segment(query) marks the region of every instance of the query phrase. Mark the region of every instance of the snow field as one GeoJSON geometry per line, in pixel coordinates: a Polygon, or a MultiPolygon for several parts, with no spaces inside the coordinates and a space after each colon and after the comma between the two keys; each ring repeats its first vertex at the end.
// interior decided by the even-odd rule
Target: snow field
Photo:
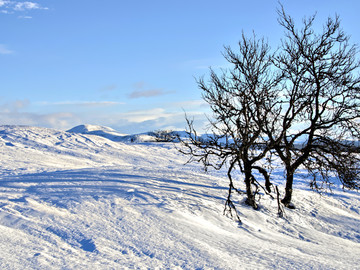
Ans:
{"type": "MultiPolygon", "coordinates": [[[[243,196],[234,197],[243,224],[239,224],[222,215],[228,183],[223,172],[212,172],[205,174],[197,164],[183,165],[187,159],[179,154],[172,143],[139,143],[135,144],[116,142],[94,135],[75,134],[48,129],[30,127],[2,126],[0,133],[0,269],[356,269],[360,263],[360,197],[358,192],[345,192],[334,186],[334,193],[322,196],[309,190],[304,179],[299,176],[294,196],[295,210],[286,210],[284,219],[276,216],[277,203],[268,197],[262,197],[260,210],[255,211],[242,204],[243,196]]],[[[273,181],[282,188],[282,172],[275,171],[273,181]]]]}

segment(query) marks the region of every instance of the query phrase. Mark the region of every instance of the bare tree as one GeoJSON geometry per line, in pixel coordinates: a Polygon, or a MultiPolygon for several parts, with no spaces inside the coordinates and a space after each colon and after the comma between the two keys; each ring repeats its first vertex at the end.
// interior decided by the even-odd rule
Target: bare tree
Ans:
{"type": "Polygon", "coordinates": [[[230,47],[225,47],[224,58],[232,65],[232,69],[222,71],[221,75],[217,75],[214,71],[210,69],[210,79],[207,83],[203,78],[198,80],[198,86],[203,92],[203,98],[211,107],[213,115],[209,122],[209,128],[211,135],[205,139],[197,135],[192,122],[187,118],[188,128],[188,136],[187,140],[181,140],[184,146],[180,151],[190,156],[190,161],[200,161],[206,169],[210,167],[218,170],[227,165],[229,182],[229,189],[224,211],[228,211],[232,216],[232,210],[236,211],[231,196],[233,192],[242,193],[235,185],[232,174],[235,170],[239,170],[243,173],[246,189],[247,203],[255,209],[259,208],[255,197],[259,192],[260,184],[254,177],[253,170],[257,170],[265,179],[265,192],[270,193],[270,177],[266,169],[260,166],[258,162],[266,157],[272,147],[264,136],[265,119],[270,116],[269,111],[272,107],[273,102],[277,100],[277,92],[278,77],[271,71],[272,57],[268,44],[263,39],[257,40],[255,35],[251,38],[247,38],[243,35],[239,45],[239,52],[235,53],[230,47]]]}
{"type": "Polygon", "coordinates": [[[359,188],[359,161],[354,142],[359,141],[360,93],[360,78],[358,73],[359,63],[355,57],[357,53],[357,46],[349,44],[349,38],[340,27],[340,21],[338,15],[334,18],[329,17],[320,34],[315,33],[313,26],[315,15],[303,20],[303,28],[299,31],[295,26],[294,20],[282,8],[278,11],[279,23],[285,30],[285,38],[282,42],[280,52],[274,59],[274,64],[282,73],[282,95],[281,102],[277,104],[277,109],[273,111],[276,121],[268,122],[266,126],[266,131],[278,155],[284,163],[286,172],[286,179],[285,196],[282,201],[286,206],[295,207],[291,204],[294,174],[299,167],[304,165],[313,177],[312,187],[318,188],[324,183],[331,184],[329,175],[335,172],[346,188],[359,188]]]}
{"type": "MultiPolygon", "coordinates": [[[[190,161],[202,162],[205,168],[212,167],[216,169],[228,167],[229,189],[225,210],[231,211],[236,209],[231,198],[232,192],[242,193],[234,184],[232,173],[236,170],[243,172],[246,189],[247,203],[256,209],[257,203],[255,198],[261,184],[255,179],[253,171],[257,170],[265,180],[265,192],[270,194],[270,178],[266,167],[258,164],[266,164],[266,159],[275,153],[283,162],[286,175],[285,194],[281,202],[289,208],[293,208],[292,199],[294,175],[300,167],[307,169],[311,177],[310,186],[318,190],[324,187],[331,187],[335,174],[345,188],[360,189],[360,165],[359,153],[360,127],[360,77],[358,73],[360,64],[356,59],[357,47],[349,43],[349,38],[340,27],[339,17],[328,18],[321,33],[317,34],[313,28],[315,15],[304,19],[300,31],[295,26],[294,20],[281,8],[278,12],[280,25],[285,29],[285,36],[278,50],[273,54],[264,39],[246,38],[243,34],[239,46],[239,52],[235,53],[229,47],[225,48],[224,58],[234,67],[218,75],[210,69],[210,80],[206,83],[203,78],[198,81],[198,86],[203,92],[203,98],[210,105],[213,115],[209,120],[210,130],[213,135],[205,140],[198,136],[192,122],[188,119],[188,140],[182,140],[184,147],[182,152],[190,156],[190,161]]],[[[268,162],[267,167],[272,167],[268,162]]]]}

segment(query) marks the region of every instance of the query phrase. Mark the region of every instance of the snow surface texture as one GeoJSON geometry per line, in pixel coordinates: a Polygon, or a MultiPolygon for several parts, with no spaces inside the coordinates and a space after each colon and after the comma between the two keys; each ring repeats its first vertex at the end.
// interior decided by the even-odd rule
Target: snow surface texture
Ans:
{"type": "MultiPolygon", "coordinates": [[[[197,164],[184,165],[186,157],[179,155],[173,143],[120,143],[95,135],[72,133],[34,127],[0,126],[0,269],[360,269],[360,195],[355,192],[344,192],[338,187],[334,187],[333,194],[321,196],[309,190],[306,179],[298,177],[294,196],[295,210],[286,210],[284,219],[277,217],[277,205],[273,199],[262,197],[260,210],[255,211],[242,204],[243,197],[235,198],[242,222],[241,226],[223,215],[224,199],[227,193],[227,180],[224,172],[212,172],[205,174],[197,164]]],[[[273,173],[273,181],[283,189],[282,183],[283,175],[280,169],[273,173]]]]}

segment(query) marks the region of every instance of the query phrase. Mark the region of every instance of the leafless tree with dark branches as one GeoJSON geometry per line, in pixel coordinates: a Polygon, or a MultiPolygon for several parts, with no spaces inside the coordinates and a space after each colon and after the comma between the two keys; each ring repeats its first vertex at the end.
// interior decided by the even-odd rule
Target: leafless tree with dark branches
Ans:
{"type": "Polygon", "coordinates": [[[246,202],[254,208],[258,207],[256,197],[262,184],[254,177],[254,170],[264,177],[265,184],[263,190],[268,194],[272,191],[269,172],[271,156],[275,154],[283,163],[286,176],[284,197],[281,201],[286,207],[293,208],[292,198],[294,175],[299,168],[306,168],[311,176],[310,186],[318,190],[331,186],[336,176],[347,189],[360,189],[359,143],[360,137],[360,77],[358,73],[360,64],[356,58],[358,47],[350,44],[349,38],[340,27],[340,20],[338,16],[328,18],[321,33],[317,34],[313,28],[315,15],[304,19],[300,31],[295,26],[294,20],[281,7],[278,12],[280,25],[285,29],[285,36],[277,50],[272,53],[265,39],[257,39],[254,33],[250,39],[243,34],[239,44],[239,50],[236,54],[229,46],[225,48],[224,58],[231,64],[232,69],[222,70],[220,76],[210,69],[210,78],[208,82],[202,78],[197,81],[199,87],[203,92],[203,98],[210,105],[213,115],[209,118],[210,136],[205,140],[197,134],[192,121],[186,118],[188,126],[188,138],[180,140],[184,146],[180,151],[190,156],[189,161],[197,161],[202,163],[206,169],[210,167],[220,169],[226,166],[229,180],[229,190],[224,212],[237,213],[231,196],[234,192],[241,193],[234,183],[233,172],[237,169],[243,173],[246,190],[246,202]]]}
{"type": "Polygon", "coordinates": [[[224,70],[220,76],[210,69],[210,79],[208,83],[202,78],[198,80],[198,86],[203,92],[203,98],[211,107],[213,115],[209,120],[211,136],[205,140],[198,136],[192,122],[188,118],[188,139],[182,140],[183,146],[181,152],[190,156],[190,161],[202,162],[205,168],[213,167],[218,170],[226,166],[228,167],[229,189],[225,210],[231,214],[236,211],[231,196],[233,192],[242,193],[235,186],[232,174],[234,170],[240,170],[243,174],[246,188],[247,204],[257,209],[256,195],[260,193],[258,188],[263,187],[254,176],[253,171],[258,171],[265,180],[264,192],[271,193],[270,177],[266,169],[258,164],[260,160],[264,159],[273,147],[264,136],[265,121],[272,107],[272,103],[277,100],[278,91],[276,87],[280,79],[271,71],[272,57],[268,44],[262,39],[258,40],[255,35],[251,38],[246,38],[244,34],[239,44],[239,52],[235,53],[229,46],[225,48],[224,58],[234,67],[230,70],[224,70]]]}

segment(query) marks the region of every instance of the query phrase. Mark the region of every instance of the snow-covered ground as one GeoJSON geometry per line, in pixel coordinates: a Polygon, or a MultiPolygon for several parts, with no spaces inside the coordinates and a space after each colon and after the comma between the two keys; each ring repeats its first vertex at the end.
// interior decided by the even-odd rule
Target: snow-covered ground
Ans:
{"type": "MultiPolygon", "coordinates": [[[[223,215],[224,199],[227,193],[227,178],[222,172],[203,173],[198,164],[183,165],[188,158],[180,155],[172,143],[124,143],[97,135],[73,133],[34,127],[0,126],[0,269],[360,269],[360,194],[356,192],[343,192],[340,187],[333,187],[333,194],[321,196],[309,189],[305,179],[298,177],[294,196],[295,210],[286,210],[284,218],[278,218],[276,201],[263,197],[260,210],[255,211],[241,203],[243,198],[239,196],[236,203],[243,223],[237,223],[223,215]]],[[[273,173],[273,181],[282,187],[283,176],[280,169],[273,173]]]]}

